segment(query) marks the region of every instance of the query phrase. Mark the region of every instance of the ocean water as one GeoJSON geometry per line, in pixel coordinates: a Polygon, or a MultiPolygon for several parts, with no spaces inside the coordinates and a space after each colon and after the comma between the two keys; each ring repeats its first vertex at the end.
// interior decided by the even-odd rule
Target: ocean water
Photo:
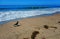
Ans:
{"type": "Polygon", "coordinates": [[[36,9],[24,10],[12,10],[4,11],[0,11],[0,22],[5,21],[6,21],[9,20],[7,21],[20,18],[25,18],[35,16],[46,14],[52,14],[58,12],[60,12],[60,8],[46,8],[42,9],[36,9]]]}

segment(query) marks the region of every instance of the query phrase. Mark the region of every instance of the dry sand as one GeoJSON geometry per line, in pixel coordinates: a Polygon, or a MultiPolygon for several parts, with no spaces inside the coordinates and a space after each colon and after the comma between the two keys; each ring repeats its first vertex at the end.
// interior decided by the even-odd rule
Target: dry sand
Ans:
{"type": "Polygon", "coordinates": [[[55,14],[51,16],[40,17],[32,18],[28,18],[20,20],[19,21],[19,25],[21,26],[15,27],[14,28],[14,23],[15,25],[16,21],[12,21],[2,25],[0,25],[1,26],[3,27],[0,27],[0,39],[33,39],[31,38],[34,31],[38,31],[39,33],[33,38],[38,39],[46,39],[44,38],[49,39],[60,39],[60,23],[58,23],[60,20],[60,14],[55,14]],[[49,27],[47,30],[46,28],[45,30],[44,25],[48,25],[49,27]],[[52,26],[53,27],[57,27],[57,29],[53,28],[49,28],[52,26]]]}

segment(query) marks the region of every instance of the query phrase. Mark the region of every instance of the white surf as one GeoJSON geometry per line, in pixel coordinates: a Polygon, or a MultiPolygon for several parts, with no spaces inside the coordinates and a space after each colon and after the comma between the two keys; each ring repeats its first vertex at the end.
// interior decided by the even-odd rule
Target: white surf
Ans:
{"type": "Polygon", "coordinates": [[[25,11],[21,10],[15,11],[9,10],[11,11],[6,11],[2,12],[4,11],[0,12],[0,22],[4,21],[11,20],[19,18],[24,18],[34,16],[46,14],[50,14],[54,13],[58,11],[60,11],[60,8],[45,8],[47,9],[42,9],[30,10],[23,10],[25,11]]]}

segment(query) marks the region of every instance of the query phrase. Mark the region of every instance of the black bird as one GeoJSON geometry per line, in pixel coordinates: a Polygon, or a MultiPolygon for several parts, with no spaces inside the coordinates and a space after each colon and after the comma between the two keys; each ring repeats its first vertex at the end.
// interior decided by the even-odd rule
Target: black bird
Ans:
{"type": "Polygon", "coordinates": [[[20,22],[18,20],[14,25],[16,27],[21,25],[17,24],[20,22]]]}

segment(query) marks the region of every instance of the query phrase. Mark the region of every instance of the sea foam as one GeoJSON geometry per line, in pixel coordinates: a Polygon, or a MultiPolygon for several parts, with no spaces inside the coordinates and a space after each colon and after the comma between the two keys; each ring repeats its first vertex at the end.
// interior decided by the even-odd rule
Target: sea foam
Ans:
{"type": "Polygon", "coordinates": [[[19,18],[25,18],[33,16],[41,15],[46,14],[50,14],[54,13],[58,11],[60,11],[60,8],[45,8],[47,9],[42,9],[30,10],[19,10],[15,11],[17,10],[13,11],[12,10],[8,11],[4,11],[0,12],[0,22],[4,21],[11,20],[19,18]]]}

